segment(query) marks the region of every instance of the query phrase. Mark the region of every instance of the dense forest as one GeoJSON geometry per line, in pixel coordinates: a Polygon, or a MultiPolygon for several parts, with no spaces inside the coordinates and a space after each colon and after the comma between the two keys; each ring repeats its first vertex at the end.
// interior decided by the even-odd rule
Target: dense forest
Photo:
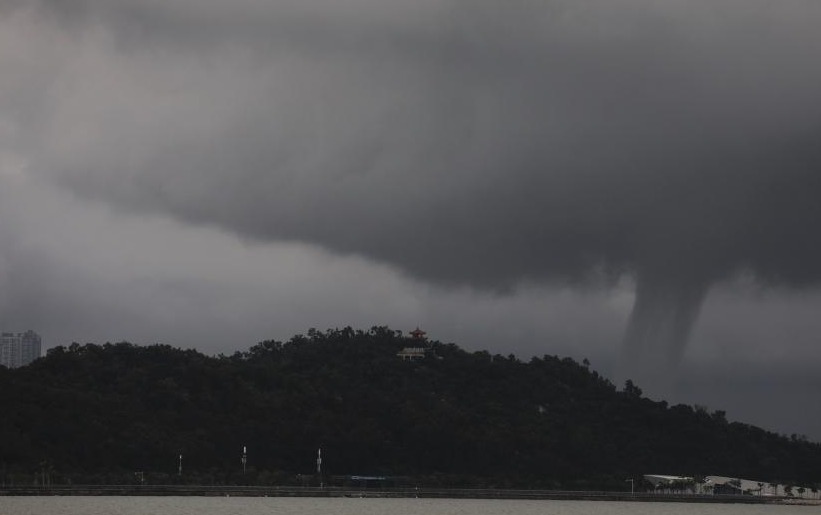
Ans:
{"type": "Polygon", "coordinates": [[[11,370],[0,367],[0,480],[4,483],[42,481],[57,483],[153,481],[219,484],[314,484],[316,450],[322,448],[322,471],[325,482],[347,475],[376,475],[441,486],[529,487],[624,490],[625,479],[647,473],[697,476],[711,474],[808,485],[821,483],[821,445],[795,437],[787,438],[746,424],[727,421],[723,412],[648,400],[631,381],[618,388],[588,365],[550,355],[523,362],[515,357],[465,351],[453,344],[429,341],[424,359],[403,362],[396,352],[421,343],[383,326],[364,331],[346,328],[295,336],[287,342],[267,341],[230,356],[209,357],[193,350],[180,350],[166,345],[138,346],[127,343],[57,347],[29,366],[11,370]],[[242,446],[249,449],[245,474],[241,460],[242,446]]]}

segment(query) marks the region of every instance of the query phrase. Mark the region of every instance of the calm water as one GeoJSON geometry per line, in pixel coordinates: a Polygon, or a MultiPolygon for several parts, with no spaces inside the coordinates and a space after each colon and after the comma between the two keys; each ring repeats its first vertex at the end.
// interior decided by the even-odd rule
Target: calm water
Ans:
{"type": "Polygon", "coordinates": [[[665,503],[640,503],[593,501],[468,500],[319,498],[263,498],[155,497],[0,497],[0,515],[214,515],[219,514],[242,515],[463,515],[635,515],[666,515],[693,514],[716,515],[785,515],[818,513],[818,507],[791,506],[731,505],[665,503]]]}

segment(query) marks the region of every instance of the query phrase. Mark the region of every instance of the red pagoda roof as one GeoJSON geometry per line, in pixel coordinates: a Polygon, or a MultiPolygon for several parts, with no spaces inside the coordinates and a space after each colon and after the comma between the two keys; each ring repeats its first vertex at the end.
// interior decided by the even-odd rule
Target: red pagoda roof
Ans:
{"type": "Polygon", "coordinates": [[[415,330],[411,331],[409,334],[415,339],[424,339],[426,334],[426,332],[421,330],[418,326],[417,326],[415,330]]]}

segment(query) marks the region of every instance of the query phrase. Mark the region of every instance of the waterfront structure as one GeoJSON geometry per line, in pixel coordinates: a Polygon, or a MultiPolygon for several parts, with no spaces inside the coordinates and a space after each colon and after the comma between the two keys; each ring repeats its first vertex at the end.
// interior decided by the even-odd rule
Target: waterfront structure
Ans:
{"type": "Polygon", "coordinates": [[[668,475],[646,474],[643,477],[646,482],[652,485],[655,491],[663,491],[667,493],[676,492],[680,493],[686,491],[695,492],[697,484],[693,477],[668,475]]]}
{"type": "Polygon", "coordinates": [[[746,479],[712,475],[703,477],[698,480],[692,477],[665,475],[645,474],[643,478],[646,484],[652,486],[652,491],[656,493],[684,493],[724,495],[809,498],[816,498],[818,494],[818,488],[786,485],[746,479]]]}
{"type": "Polygon", "coordinates": [[[23,333],[18,333],[4,332],[0,333],[0,365],[10,368],[15,368],[27,365],[41,356],[41,338],[35,331],[29,330],[23,333]]]}

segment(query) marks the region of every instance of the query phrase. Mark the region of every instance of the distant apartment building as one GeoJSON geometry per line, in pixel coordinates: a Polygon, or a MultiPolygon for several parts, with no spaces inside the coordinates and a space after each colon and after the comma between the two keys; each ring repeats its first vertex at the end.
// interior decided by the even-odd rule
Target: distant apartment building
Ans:
{"type": "Polygon", "coordinates": [[[15,368],[27,365],[41,356],[41,337],[33,331],[30,330],[23,333],[16,333],[4,332],[0,333],[0,365],[10,368],[15,368]]]}

